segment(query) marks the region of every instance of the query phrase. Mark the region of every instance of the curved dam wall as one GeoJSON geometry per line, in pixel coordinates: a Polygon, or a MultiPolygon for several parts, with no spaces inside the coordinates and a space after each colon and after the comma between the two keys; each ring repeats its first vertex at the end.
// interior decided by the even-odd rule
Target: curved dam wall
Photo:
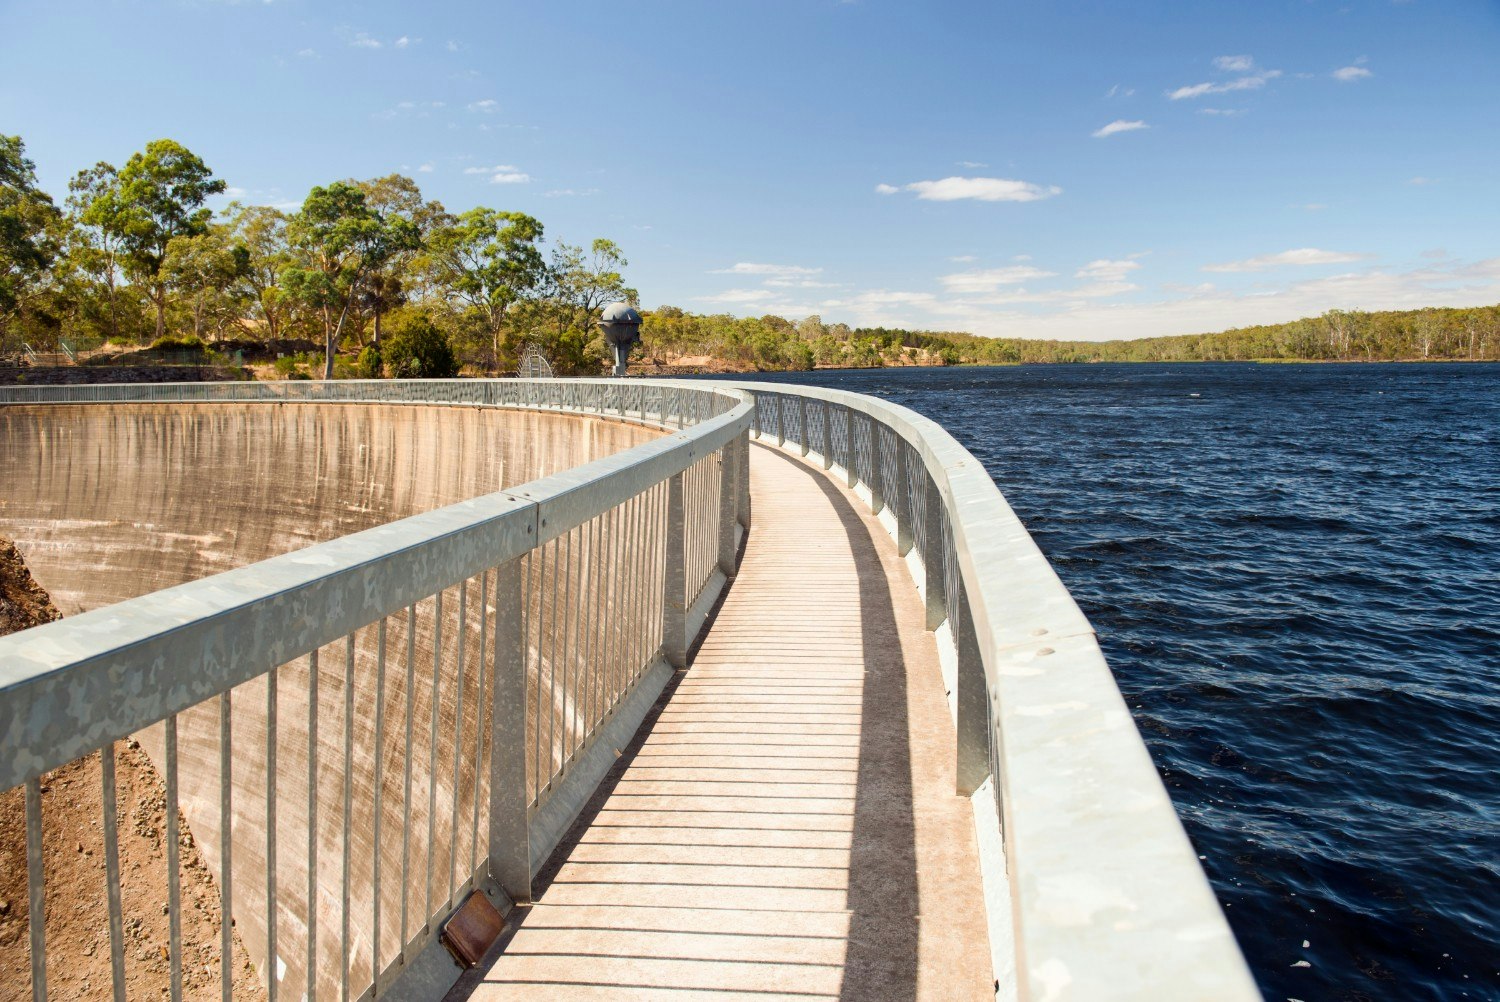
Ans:
{"type": "MultiPolygon", "coordinates": [[[[112,404],[0,406],[0,534],[11,536],[67,616],[544,476],[636,445],[661,434],[652,428],[585,416],[454,406],[355,404],[112,404]]],[[[466,582],[318,652],[316,673],[306,658],[277,670],[274,691],[262,676],[231,692],[230,798],[233,918],[263,982],[275,977],[283,998],[304,997],[311,926],[319,994],[337,998],[342,966],[355,983],[391,966],[486,852],[488,785],[485,763],[490,681],[477,677],[494,574],[466,582]],[[268,929],[271,873],[276,885],[274,955],[268,929]],[[269,742],[269,706],[275,706],[275,743],[269,742]]],[[[215,879],[224,880],[219,704],[212,700],[177,716],[180,807],[215,879]]],[[[544,610],[543,565],[527,575],[531,613],[528,729],[545,729],[549,747],[558,712],[539,684],[556,607],[544,610]]],[[[166,772],[165,728],[160,724],[136,735],[161,774],[166,772]]],[[[573,569],[565,586],[584,597],[599,585],[580,590],[573,569]]],[[[581,549],[565,567],[582,567],[587,557],[581,549]]]]}
{"type": "Polygon", "coordinates": [[[464,407],[357,404],[114,404],[9,405],[0,408],[0,530],[13,539],[65,617],[548,475],[647,441],[660,433],[646,427],[584,416],[464,407]]]}

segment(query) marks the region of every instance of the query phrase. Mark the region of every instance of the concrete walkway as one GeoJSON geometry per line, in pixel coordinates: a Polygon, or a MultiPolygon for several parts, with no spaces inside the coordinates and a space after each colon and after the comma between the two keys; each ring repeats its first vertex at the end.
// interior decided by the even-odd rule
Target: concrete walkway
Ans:
{"type": "Polygon", "coordinates": [[[493,965],[462,980],[449,998],[546,1000],[795,998],[976,1000],[994,998],[971,806],[953,793],[953,730],[932,638],[923,629],[922,607],[887,532],[831,478],[781,453],[757,445],[752,451],[753,524],[740,573],[688,670],[671,686],[538,881],[536,904],[517,913],[493,965]]]}

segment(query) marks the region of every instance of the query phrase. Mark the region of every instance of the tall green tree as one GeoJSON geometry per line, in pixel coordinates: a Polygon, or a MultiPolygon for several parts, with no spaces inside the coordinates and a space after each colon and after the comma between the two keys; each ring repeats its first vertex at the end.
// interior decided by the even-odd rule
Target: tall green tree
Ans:
{"type": "Polygon", "coordinates": [[[288,215],[272,206],[248,206],[232,203],[227,211],[229,236],[235,246],[244,249],[244,268],[239,278],[258,310],[268,340],[279,340],[289,310],[288,296],[281,285],[281,275],[294,261],[288,237],[288,215]]]}
{"type": "Polygon", "coordinates": [[[59,249],[61,214],[50,197],[38,187],[33,162],[25,156],[24,144],[19,136],[0,135],[0,323],[6,326],[46,284],[51,267],[59,249]]]}
{"type": "Polygon", "coordinates": [[[335,354],[351,310],[372,275],[397,254],[421,246],[420,234],[413,222],[400,216],[383,218],[369,206],[364,192],[357,185],[343,181],[312,189],[299,212],[288,225],[293,248],[303,256],[303,262],[283,270],[281,281],[289,293],[321,314],[325,344],[325,379],[333,379],[335,354]]]}
{"type": "Polygon", "coordinates": [[[428,265],[426,251],[431,235],[448,217],[440,202],[424,200],[418,184],[410,177],[398,173],[385,176],[355,183],[364,194],[367,205],[384,224],[400,218],[414,227],[420,239],[416,243],[398,249],[370,275],[358,299],[359,307],[370,314],[373,322],[372,342],[379,346],[383,315],[406,302],[411,295],[432,292],[427,286],[432,269],[428,265]]]}
{"type": "Polygon", "coordinates": [[[243,246],[232,243],[223,227],[214,227],[201,234],[177,237],[169,244],[163,267],[168,283],[186,309],[191,322],[193,335],[200,338],[211,331],[217,341],[224,329],[244,315],[246,296],[240,282],[249,269],[249,253],[243,246]]]}
{"type": "Polygon", "coordinates": [[[554,302],[559,334],[571,330],[588,333],[605,305],[618,301],[635,303],[638,299],[638,291],[625,285],[621,271],[629,264],[619,246],[607,239],[594,239],[587,253],[583,248],[560,242],[554,250],[548,274],[548,298],[554,302]]]}
{"type": "Polygon", "coordinates": [[[507,314],[514,304],[538,294],[548,271],[538,246],[543,236],[542,224],[529,215],[480,207],[465,212],[435,232],[430,243],[441,283],[460,303],[480,316],[490,340],[495,365],[499,365],[507,314]]]}
{"type": "Polygon", "coordinates": [[[225,181],[216,178],[201,158],[172,139],[150,141],[144,151],[135,154],[116,174],[107,163],[96,166],[102,183],[82,214],[85,223],[99,227],[121,243],[126,275],[146,288],[156,313],[156,337],[164,333],[169,284],[163,269],[169,243],[175,238],[205,233],[212,214],[203,204],[208,197],[225,191],[225,181]]]}

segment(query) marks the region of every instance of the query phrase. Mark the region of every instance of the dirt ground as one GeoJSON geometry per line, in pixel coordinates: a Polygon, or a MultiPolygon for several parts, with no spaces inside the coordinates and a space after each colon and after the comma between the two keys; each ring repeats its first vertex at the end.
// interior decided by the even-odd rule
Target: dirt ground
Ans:
{"type": "MultiPolygon", "coordinates": [[[[51,999],[74,1000],[109,998],[112,989],[105,881],[100,756],[96,752],[41,777],[43,828],[47,988],[51,999]]],[[[164,998],[169,994],[165,786],[135,740],[115,744],[126,993],[130,999],[164,998]]],[[[0,793],[0,1002],[31,998],[24,794],[19,788],[0,793]]],[[[180,820],[183,997],[216,1000],[219,996],[219,892],[184,821],[180,820]]],[[[61,618],[45,592],[35,583],[13,543],[0,537],[0,636],[61,618]]],[[[233,962],[235,999],[263,999],[264,990],[236,934],[233,962]]]]}

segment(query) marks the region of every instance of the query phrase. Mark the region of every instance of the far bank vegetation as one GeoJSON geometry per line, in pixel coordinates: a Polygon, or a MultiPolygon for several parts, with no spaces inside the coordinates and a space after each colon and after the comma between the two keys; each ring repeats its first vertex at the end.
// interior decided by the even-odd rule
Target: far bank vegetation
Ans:
{"type": "MultiPolygon", "coordinates": [[[[542,222],[526,214],[481,207],[453,214],[404,175],[333,181],[313,188],[294,210],[232,201],[216,215],[205,203],[229,190],[201,158],[174,140],[155,140],[120,166],[101,162],[74,175],[62,206],[40,189],[20,137],[0,136],[0,365],[66,357],[84,363],[216,364],[263,378],[336,378],[509,373],[529,344],[537,344],[558,375],[599,374],[606,367],[606,348],[594,324],[605,304],[639,299],[624,277],[625,252],[606,237],[577,245],[547,241],[542,222]]],[[[634,365],[638,371],[768,371],[839,367],[1057,362],[1281,360],[1490,360],[1500,358],[1500,306],[1376,312],[1336,310],[1292,322],[1195,335],[1099,342],[980,337],[967,333],[855,327],[811,318],[705,316],[667,305],[646,313],[634,365]]]]}

